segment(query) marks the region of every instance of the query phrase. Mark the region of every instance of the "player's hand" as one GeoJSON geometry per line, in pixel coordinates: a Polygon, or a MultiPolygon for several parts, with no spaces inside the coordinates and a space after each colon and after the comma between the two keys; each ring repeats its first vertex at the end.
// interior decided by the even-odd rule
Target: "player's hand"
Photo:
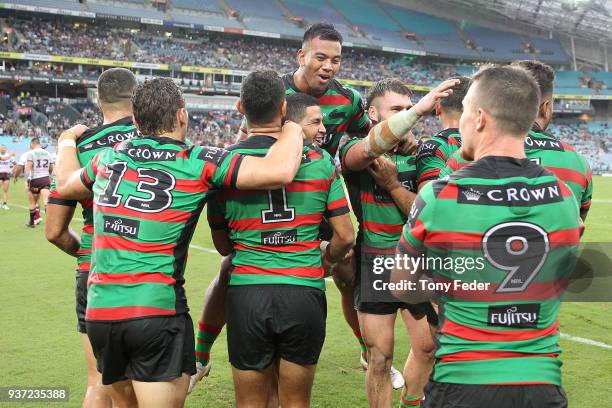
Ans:
{"type": "Polygon", "coordinates": [[[303,138],[306,136],[304,136],[302,127],[298,124],[294,122],[288,120],[286,121],[285,121],[282,127],[282,131],[283,135],[288,134],[299,133],[303,138]]]}
{"type": "Polygon", "coordinates": [[[65,140],[75,140],[79,138],[85,131],[89,129],[88,127],[82,124],[77,124],[61,133],[60,137],[59,137],[58,141],[65,140]]]}
{"type": "Polygon", "coordinates": [[[450,79],[443,82],[439,85],[434,88],[422,98],[414,106],[417,115],[422,116],[432,111],[437,101],[448,96],[452,95],[452,87],[458,85],[461,81],[458,79],[450,79]]]}
{"type": "Polygon", "coordinates": [[[392,160],[387,157],[382,156],[375,159],[367,169],[367,170],[377,185],[386,190],[389,191],[399,186],[397,167],[392,160]]]}

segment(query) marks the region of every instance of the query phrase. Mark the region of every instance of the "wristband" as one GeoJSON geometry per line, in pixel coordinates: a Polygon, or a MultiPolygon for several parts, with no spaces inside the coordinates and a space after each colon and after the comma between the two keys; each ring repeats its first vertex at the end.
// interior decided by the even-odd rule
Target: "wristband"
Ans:
{"type": "Polygon", "coordinates": [[[71,147],[76,149],[76,144],[75,140],[71,139],[66,139],[59,142],[58,147],[60,149],[64,147],[71,147]]]}

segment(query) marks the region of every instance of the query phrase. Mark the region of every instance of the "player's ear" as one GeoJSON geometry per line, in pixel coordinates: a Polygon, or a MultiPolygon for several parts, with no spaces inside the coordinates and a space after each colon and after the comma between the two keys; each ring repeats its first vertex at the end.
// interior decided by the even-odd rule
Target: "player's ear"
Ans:
{"type": "Polygon", "coordinates": [[[300,67],[304,67],[305,65],[305,52],[303,48],[300,48],[297,53],[297,61],[300,67]]]}
{"type": "Polygon", "coordinates": [[[367,113],[368,113],[368,116],[372,121],[377,122],[379,121],[378,114],[377,110],[376,109],[373,105],[369,105],[367,113]]]}
{"type": "Polygon", "coordinates": [[[286,116],[287,106],[287,101],[285,100],[283,100],[283,102],[281,106],[280,111],[281,118],[283,118],[283,121],[286,116]]]}
{"type": "Polygon", "coordinates": [[[436,116],[440,116],[442,111],[441,106],[439,102],[440,101],[436,101],[434,106],[435,114],[436,116]]]}
{"type": "Polygon", "coordinates": [[[487,124],[486,113],[485,111],[479,108],[477,111],[476,118],[476,124],[475,129],[478,131],[482,131],[486,125],[487,124]]]}
{"type": "Polygon", "coordinates": [[[239,98],[236,102],[236,108],[240,113],[244,115],[244,111],[242,106],[241,103],[240,99],[239,98]]]}

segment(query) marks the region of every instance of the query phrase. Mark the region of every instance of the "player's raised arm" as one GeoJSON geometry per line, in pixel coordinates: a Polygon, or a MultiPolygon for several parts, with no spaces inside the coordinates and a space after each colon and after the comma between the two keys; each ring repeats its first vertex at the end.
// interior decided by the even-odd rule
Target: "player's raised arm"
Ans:
{"type": "Polygon", "coordinates": [[[76,125],[61,134],[58,140],[58,153],[56,173],[56,180],[57,192],[66,199],[79,199],[89,197],[91,192],[81,179],[81,170],[76,148],[76,139],[88,128],[83,125],[76,125]]]}
{"type": "Polygon", "coordinates": [[[280,187],[292,181],[299,167],[302,158],[303,140],[303,133],[302,129],[298,124],[291,122],[286,122],[283,126],[281,135],[278,139],[272,146],[266,156],[262,158],[247,156],[243,159],[239,169],[236,181],[236,188],[241,189],[271,189],[280,187]]]}
{"type": "Polygon", "coordinates": [[[347,152],[343,162],[347,170],[356,171],[362,170],[371,164],[374,159],[391,150],[396,147],[399,143],[407,139],[411,130],[416,124],[421,117],[431,111],[437,101],[452,94],[452,87],[460,82],[455,79],[451,79],[443,82],[428,93],[411,108],[409,110],[397,113],[387,120],[382,121],[370,129],[368,136],[361,141],[349,150],[347,152]]]}

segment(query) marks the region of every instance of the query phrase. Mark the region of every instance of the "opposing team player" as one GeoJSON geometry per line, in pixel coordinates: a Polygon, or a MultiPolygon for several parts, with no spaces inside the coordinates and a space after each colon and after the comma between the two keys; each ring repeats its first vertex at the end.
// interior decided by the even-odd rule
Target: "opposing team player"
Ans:
{"type": "Polygon", "coordinates": [[[418,193],[398,247],[398,257],[408,257],[396,266],[392,280],[406,285],[402,298],[413,303],[429,299],[434,295],[430,286],[423,287],[423,280],[435,285],[440,313],[440,325],[437,332],[435,369],[426,389],[423,408],[457,406],[475,408],[504,407],[567,407],[567,400],[561,386],[558,316],[563,285],[575,263],[582,226],[575,200],[569,188],[552,174],[527,158],[524,151],[525,138],[536,117],[539,103],[539,88],[532,75],[520,67],[487,67],[476,74],[465,98],[459,129],[462,136],[462,149],[476,161],[446,178],[430,182],[418,193]],[[428,276],[423,275],[420,267],[412,266],[427,253],[428,276]],[[415,283],[413,291],[407,286],[415,283]]]}
{"type": "MultiPolygon", "coordinates": [[[[402,388],[405,379],[406,386],[402,396],[402,405],[417,406],[432,368],[434,344],[428,321],[433,325],[437,324],[436,314],[429,302],[415,305],[377,298],[371,290],[363,297],[361,288],[372,284],[372,261],[374,257],[393,254],[417,190],[415,156],[403,154],[396,148],[372,163],[373,171],[345,172],[351,202],[359,224],[359,232],[355,249],[357,269],[355,291],[355,303],[358,313],[361,332],[368,351],[366,381],[366,390],[371,407],[390,407],[392,403],[392,388],[402,388]],[[393,384],[394,378],[389,376],[393,361],[395,321],[399,310],[411,340],[411,352],[405,365],[403,379],[400,373],[400,387],[393,384]]],[[[380,122],[412,107],[410,90],[398,79],[387,79],[378,82],[372,87],[368,96],[367,114],[374,124],[380,122]]],[[[359,143],[359,139],[352,139],[341,148],[342,153],[359,143]]]]}
{"type": "MultiPolygon", "coordinates": [[[[87,366],[87,386],[83,403],[84,407],[105,407],[110,406],[111,401],[102,384],[101,377],[96,368],[96,363],[86,331],[85,315],[87,304],[87,284],[91,261],[93,230],[93,204],[91,196],[80,201],[84,223],[80,238],[68,227],[74,214],[77,201],[64,199],[57,192],[53,186],[51,191],[47,208],[47,219],[45,230],[47,239],[61,250],[72,256],[77,258],[76,291],[77,332],[81,333],[87,366]]],[[[86,165],[98,152],[112,147],[120,142],[140,135],[132,120],[132,108],[131,97],[137,82],[133,72],[123,68],[113,68],[105,71],[100,75],[97,84],[98,97],[97,102],[103,114],[103,122],[100,126],[86,130],[76,141],[78,158],[81,166],[86,165]]]]}
{"type": "MultiPolygon", "coordinates": [[[[263,192],[243,192],[224,190],[215,196],[217,213],[211,203],[208,210],[216,248],[226,247],[221,255],[228,255],[233,249],[232,266],[226,303],[227,331],[229,359],[232,365],[237,407],[266,407],[271,389],[278,371],[278,394],[281,407],[309,407],[316,365],[324,342],[327,310],[324,291],[325,287],[318,232],[320,224],[326,217],[333,234],[324,254],[324,262],[331,264],[340,262],[354,244],[354,234],[344,190],[331,156],[321,148],[305,145],[300,167],[293,181],[280,189],[263,192]]],[[[284,98],[284,88],[281,80],[273,74],[242,85],[239,109],[247,118],[250,137],[228,149],[233,152],[256,156],[264,155],[275,143],[279,133],[267,131],[281,123],[277,106],[284,98]]],[[[322,129],[322,116],[315,99],[307,95],[294,98],[289,95],[287,119],[305,123],[311,141],[322,129]],[[310,108],[301,99],[312,98],[310,108]]]]}
{"type": "MultiPolygon", "coordinates": [[[[137,86],[132,99],[134,119],[143,136],[119,144],[98,154],[81,170],[76,150],[77,128],[63,133],[60,137],[57,188],[62,197],[76,199],[89,197],[94,191],[94,237],[86,316],[87,331],[102,379],[114,402],[121,406],[159,407],[181,407],[184,403],[190,376],[195,373],[194,336],[183,286],[188,247],[200,214],[212,188],[226,187],[270,189],[278,188],[294,179],[301,160],[303,133],[298,125],[288,122],[280,132],[281,122],[275,123],[276,131],[282,134],[265,157],[246,157],[218,148],[188,146],[185,142],[188,126],[188,115],[180,88],[170,78],[155,78],[137,86]]],[[[277,108],[279,117],[285,112],[284,98],[277,108]]],[[[245,85],[257,78],[257,72],[245,77],[245,85]]]]}
{"type": "MultiPolygon", "coordinates": [[[[551,67],[539,61],[524,60],[512,62],[512,65],[525,69],[533,75],[538,83],[541,94],[541,98],[536,119],[525,140],[525,152],[528,158],[547,169],[568,185],[574,194],[580,206],[581,218],[585,220],[591,203],[592,191],[592,172],[588,161],[570,145],[557,139],[545,131],[552,119],[554,71],[551,67]]],[[[469,163],[464,156],[463,150],[455,152],[440,175],[442,177],[451,173],[469,163]]]]}
{"type": "Polygon", "coordinates": [[[445,167],[446,163],[454,152],[460,148],[461,144],[461,139],[458,128],[460,118],[462,111],[462,101],[469,87],[470,79],[466,77],[458,77],[459,84],[453,87],[453,95],[447,98],[442,99],[435,107],[435,111],[442,126],[443,130],[428,140],[420,144],[417,153],[416,161],[417,173],[417,181],[419,189],[423,187],[427,182],[437,179],[441,170],[445,167]]]}
{"type": "Polygon", "coordinates": [[[8,154],[6,146],[0,144],[0,183],[2,186],[3,202],[2,200],[1,208],[7,210],[9,209],[8,205],[9,193],[10,181],[12,172],[15,165],[15,161],[14,159],[15,153],[8,154]]]}
{"type": "Polygon", "coordinates": [[[37,222],[37,208],[40,208],[40,203],[45,209],[48,200],[51,182],[50,176],[53,170],[53,159],[50,153],[41,147],[39,138],[32,138],[30,144],[30,150],[27,154],[25,168],[25,175],[27,179],[30,194],[28,194],[30,219],[26,226],[30,228],[34,228],[37,222]]]}

